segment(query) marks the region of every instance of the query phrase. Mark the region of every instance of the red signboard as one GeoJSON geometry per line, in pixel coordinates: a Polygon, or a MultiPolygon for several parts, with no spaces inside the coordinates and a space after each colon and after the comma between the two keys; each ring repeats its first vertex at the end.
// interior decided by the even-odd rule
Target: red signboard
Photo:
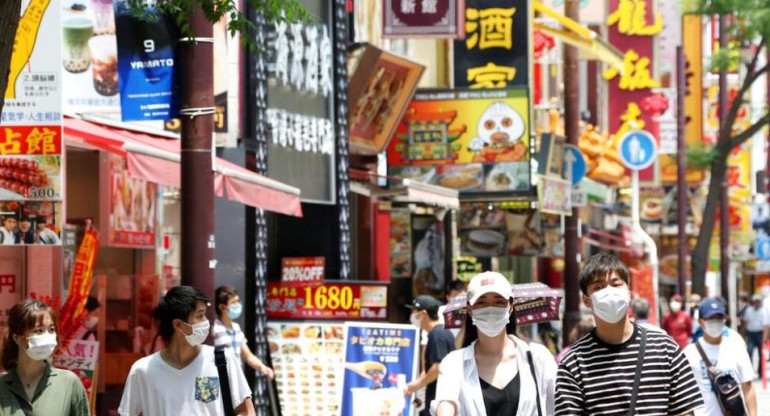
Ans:
{"type": "Polygon", "coordinates": [[[324,277],[325,257],[292,257],[292,258],[282,258],[281,274],[283,283],[309,284],[318,283],[323,283],[324,277]]]}
{"type": "Polygon", "coordinates": [[[412,38],[419,37],[442,38],[462,38],[464,34],[465,0],[384,0],[383,13],[383,37],[407,37],[412,38]]]}
{"type": "Polygon", "coordinates": [[[635,268],[630,268],[633,293],[640,298],[646,299],[650,303],[650,308],[648,318],[648,322],[654,325],[658,325],[657,306],[654,290],[653,272],[652,267],[648,266],[637,269],[635,268]]]}
{"type": "MultiPolygon", "coordinates": [[[[624,54],[623,72],[611,68],[604,72],[604,78],[609,82],[609,133],[614,134],[616,144],[628,130],[648,130],[658,139],[659,133],[658,122],[653,119],[654,114],[650,111],[644,111],[642,101],[652,94],[652,88],[657,88],[661,86],[655,76],[654,49],[654,36],[662,31],[662,16],[656,10],[654,0],[609,0],[609,14],[607,20],[609,42],[624,54]]],[[[658,168],[657,164],[640,172],[640,181],[651,183],[658,182],[658,168]]]]}
{"type": "Polygon", "coordinates": [[[0,128],[0,156],[13,155],[41,155],[62,154],[62,135],[60,126],[9,126],[5,125],[0,128]]]}
{"type": "Polygon", "coordinates": [[[298,285],[290,283],[268,283],[268,289],[267,314],[269,319],[315,319],[348,320],[374,319],[379,320],[387,318],[387,285],[381,285],[354,283],[327,283],[317,285],[298,285]]]}

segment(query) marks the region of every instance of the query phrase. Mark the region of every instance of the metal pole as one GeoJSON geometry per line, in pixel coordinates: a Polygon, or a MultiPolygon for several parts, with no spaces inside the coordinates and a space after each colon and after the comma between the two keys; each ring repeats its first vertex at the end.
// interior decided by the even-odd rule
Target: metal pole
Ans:
{"type": "MultiPolygon", "coordinates": [[[[730,244],[729,237],[729,204],[727,175],[724,175],[721,191],[720,206],[720,270],[721,296],[727,298],[729,291],[729,248],[730,244]]],[[[719,75],[719,87],[718,108],[720,120],[720,131],[721,133],[728,111],[728,95],[727,76],[725,70],[720,70],[719,75]]],[[[720,50],[724,50],[728,47],[727,36],[727,15],[719,15],[719,40],[720,50]]],[[[719,141],[723,137],[718,137],[719,141]]]]}
{"type": "Polygon", "coordinates": [[[640,199],[639,170],[635,168],[632,172],[632,205],[631,209],[632,217],[632,228],[635,234],[641,237],[645,245],[648,252],[649,263],[652,268],[652,282],[653,288],[654,304],[650,305],[651,310],[656,311],[657,324],[660,325],[662,320],[657,311],[659,311],[659,263],[657,246],[653,238],[641,227],[640,220],[640,199]]]}
{"type": "MultiPolygon", "coordinates": [[[[580,320],[580,291],[578,282],[580,251],[578,233],[578,221],[579,213],[577,208],[573,208],[571,216],[565,218],[565,264],[563,276],[565,308],[562,333],[564,347],[569,343],[567,335],[580,320]]],[[[578,62],[578,52],[576,48],[564,44],[564,102],[565,109],[564,113],[565,133],[568,144],[578,145],[580,113],[580,84],[578,62]]],[[[579,5],[577,0],[565,0],[565,16],[579,22],[579,5]]]]}
{"type": "Polygon", "coordinates": [[[679,46],[677,49],[677,116],[677,215],[678,219],[677,223],[678,231],[678,276],[679,288],[678,293],[684,298],[686,294],[687,271],[686,258],[689,250],[688,239],[686,232],[686,222],[688,207],[688,199],[686,177],[686,165],[685,108],[686,79],[685,68],[685,59],[683,47],[679,46]]]}
{"type": "Polygon", "coordinates": [[[190,15],[190,26],[196,38],[195,42],[188,40],[179,42],[181,112],[195,114],[181,116],[181,192],[182,196],[181,231],[181,278],[182,284],[194,286],[212,299],[214,292],[215,265],[214,220],[214,188],[212,167],[213,97],[213,27],[199,10],[190,15]]]}

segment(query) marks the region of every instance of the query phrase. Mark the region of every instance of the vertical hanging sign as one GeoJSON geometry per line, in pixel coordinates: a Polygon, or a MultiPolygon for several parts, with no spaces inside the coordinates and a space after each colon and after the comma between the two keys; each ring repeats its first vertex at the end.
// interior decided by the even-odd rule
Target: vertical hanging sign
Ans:
{"type": "Polygon", "coordinates": [[[476,88],[503,88],[513,86],[527,86],[529,81],[530,52],[529,0],[466,0],[465,24],[466,38],[454,41],[454,86],[476,88]]]}
{"type": "MultiPolygon", "coordinates": [[[[656,80],[654,72],[654,37],[662,31],[662,15],[656,11],[654,0],[610,0],[607,22],[610,43],[624,53],[623,72],[611,67],[602,74],[609,84],[609,130],[614,136],[616,145],[625,134],[632,130],[648,130],[657,138],[658,127],[651,111],[643,111],[642,101],[651,95],[651,89],[660,87],[660,83],[656,80]]],[[[659,182],[659,172],[657,164],[639,172],[641,182],[652,184],[659,182]]]]}

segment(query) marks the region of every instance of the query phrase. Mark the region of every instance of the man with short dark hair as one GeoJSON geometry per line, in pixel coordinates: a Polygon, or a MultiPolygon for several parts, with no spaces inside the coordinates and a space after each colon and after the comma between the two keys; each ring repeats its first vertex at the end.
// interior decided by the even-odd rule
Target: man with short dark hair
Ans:
{"type": "Polygon", "coordinates": [[[25,216],[20,219],[19,228],[16,232],[16,239],[18,243],[23,244],[35,244],[35,232],[31,225],[31,220],[25,216]]]}
{"type": "Polygon", "coordinates": [[[0,245],[14,245],[18,243],[18,240],[16,234],[17,222],[15,216],[11,215],[7,215],[0,217],[1,222],[0,225],[0,245]]]}
{"type": "Polygon", "coordinates": [[[590,258],[580,271],[579,282],[584,304],[593,311],[596,326],[593,331],[575,343],[560,362],[556,384],[556,415],[616,415],[635,414],[658,415],[692,415],[703,403],[696,381],[685,357],[674,341],[663,332],[632,323],[628,316],[630,298],[628,269],[617,257],[603,252],[590,258]]]}
{"type": "Polygon", "coordinates": [[[438,309],[441,303],[433,297],[426,295],[420,295],[410,304],[405,306],[411,309],[410,322],[420,329],[428,332],[428,339],[425,351],[425,370],[418,379],[408,383],[405,394],[409,396],[425,387],[425,408],[419,415],[424,416],[429,415],[430,404],[434,400],[436,393],[436,383],[439,371],[439,366],[444,357],[455,349],[455,342],[454,335],[439,322],[438,315],[438,309]]]}
{"type": "Polygon", "coordinates": [[[647,324],[649,315],[650,307],[650,303],[644,298],[636,298],[632,303],[632,310],[634,318],[634,323],[638,325],[647,324]]]}
{"type": "Polygon", "coordinates": [[[211,416],[224,414],[224,405],[235,408],[235,414],[253,416],[254,408],[251,399],[251,391],[241,370],[239,363],[232,352],[226,351],[228,379],[232,397],[222,397],[220,378],[215,362],[213,346],[203,345],[211,328],[205,312],[210,301],[201,292],[191,286],[177,286],[168,291],[152,313],[159,323],[159,333],[167,345],[165,349],[150,356],[145,357],[134,363],[129,374],[118,411],[121,416],[157,416],[202,415],[211,416]]]}
{"type": "Polygon", "coordinates": [[[50,223],[41,217],[36,223],[37,239],[37,244],[47,244],[54,245],[62,243],[60,239],[56,232],[49,227],[50,223]]]}
{"type": "Polygon", "coordinates": [[[724,336],[725,332],[727,315],[724,304],[717,299],[711,299],[707,298],[700,303],[699,310],[699,318],[698,322],[704,330],[703,337],[685,348],[684,353],[688,360],[699,385],[702,396],[706,404],[704,416],[719,416],[723,415],[708,372],[709,364],[721,371],[732,375],[737,382],[741,383],[741,388],[749,416],[757,416],[757,404],[756,393],[752,385],[753,375],[752,364],[746,349],[742,343],[736,341],[736,337],[724,336]],[[703,359],[701,352],[709,360],[708,365],[703,359]]]}

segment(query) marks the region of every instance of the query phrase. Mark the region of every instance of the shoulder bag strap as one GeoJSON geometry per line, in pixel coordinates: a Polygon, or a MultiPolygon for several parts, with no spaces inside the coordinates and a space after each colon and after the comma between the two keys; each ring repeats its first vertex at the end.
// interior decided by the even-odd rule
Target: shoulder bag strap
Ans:
{"type": "Polygon", "coordinates": [[[712,385],[712,389],[716,388],[715,387],[714,382],[714,374],[716,371],[716,369],[710,361],[704,351],[699,341],[696,341],[695,344],[698,351],[702,359],[706,365],[708,370],[707,372],[712,385]]]}
{"type": "Polygon", "coordinates": [[[637,398],[638,392],[640,385],[641,376],[643,369],[643,363],[646,344],[646,329],[641,326],[638,326],[640,333],[640,344],[634,380],[632,393],[628,415],[633,416],[635,413],[635,409],[637,398]]]}
{"type": "Polygon", "coordinates": [[[530,369],[534,382],[535,389],[536,393],[536,399],[538,414],[538,416],[543,416],[540,399],[538,382],[532,357],[531,348],[527,352],[527,357],[530,369]]]}
{"type": "Polygon", "coordinates": [[[228,372],[227,367],[227,362],[224,350],[225,346],[217,346],[215,349],[215,365],[216,365],[219,378],[222,401],[224,408],[224,412],[225,416],[234,416],[234,411],[230,389],[228,372]]]}

